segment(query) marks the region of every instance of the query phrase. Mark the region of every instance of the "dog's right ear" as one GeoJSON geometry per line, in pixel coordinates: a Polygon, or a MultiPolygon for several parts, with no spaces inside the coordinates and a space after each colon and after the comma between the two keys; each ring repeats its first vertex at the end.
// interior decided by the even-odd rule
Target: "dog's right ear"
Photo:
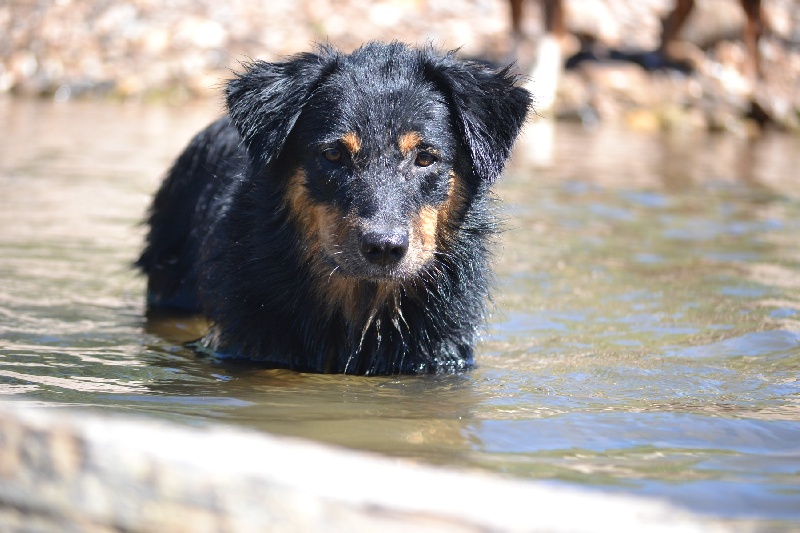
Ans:
{"type": "Polygon", "coordinates": [[[246,70],[228,82],[226,89],[226,103],[231,120],[241,136],[253,162],[263,166],[277,158],[305,103],[310,95],[336,63],[336,54],[330,48],[320,48],[320,55],[309,53],[300,54],[283,63],[270,63],[262,61],[254,61],[245,65],[246,70]]]}

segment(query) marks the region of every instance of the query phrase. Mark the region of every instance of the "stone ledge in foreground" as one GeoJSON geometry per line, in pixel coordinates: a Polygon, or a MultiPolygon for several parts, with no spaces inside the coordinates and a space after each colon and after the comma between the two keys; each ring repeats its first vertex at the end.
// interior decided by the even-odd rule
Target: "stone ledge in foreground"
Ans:
{"type": "Polygon", "coordinates": [[[20,407],[10,403],[0,405],[0,530],[32,532],[133,532],[366,531],[542,531],[563,532],[718,531],[715,525],[661,502],[505,479],[487,474],[435,468],[299,440],[218,426],[193,428],[157,421],[102,416],[67,410],[20,407]]]}

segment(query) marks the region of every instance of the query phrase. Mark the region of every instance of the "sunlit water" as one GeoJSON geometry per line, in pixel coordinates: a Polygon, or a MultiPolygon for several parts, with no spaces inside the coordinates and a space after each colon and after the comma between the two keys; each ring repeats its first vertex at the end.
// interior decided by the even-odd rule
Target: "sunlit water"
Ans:
{"type": "Polygon", "coordinates": [[[506,231],[497,250],[495,313],[477,355],[477,369],[461,375],[375,378],[308,375],[219,364],[194,355],[181,344],[202,334],[202,322],[144,319],[143,279],[130,269],[145,231],[139,223],[166,167],[191,135],[219,112],[216,107],[174,108],[91,103],[51,104],[0,99],[0,397],[2,401],[164,418],[191,425],[222,422],[434,463],[484,469],[506,475],[665,498],[694,510],[733,520],[758,518],[767,528],[800,526],[800,139],[773,134],[754,141],[685,133],[657,136],[608,129],[590,132],[560,124],[553,132],[543,123],[530,127],[498,192],[505,202],[506,231]]]}

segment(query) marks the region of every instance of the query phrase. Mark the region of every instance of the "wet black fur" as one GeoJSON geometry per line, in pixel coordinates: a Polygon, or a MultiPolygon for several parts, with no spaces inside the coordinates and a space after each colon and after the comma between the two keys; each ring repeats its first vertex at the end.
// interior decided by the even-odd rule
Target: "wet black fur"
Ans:
{"type": "MultiPolygon", "coordinates": [[[[282,63],[253,62],[226,87],[228,114],[197,135],[174,164],[151,206],[147,246],[136,264],[148,275],[148,305],[152,308],[206,313],[214,324],[203,345],[219,356],[251,359],[301,371],[382,374],[448,371],[470,367],[478,331],[484,322],[490,277],[488,245],[497,227],[489,188],[499,176],[529,107],[530,97],[506,70],[496,72],[478,64],[461,61],[452,53],[441,55],[429,48],[413,49],[398,43],[369,43],[348,56],[324,46],[315,54],[302,54],[282,63]],[[303,260],[305,242],[287,214],[285,195],[288,178],[297,167],[307,170],[309,195],[319,202],[329,202],[343,209],[403,213],[424,203],[439,203],[446,195],[446,172],[451,168],[463,178],[465,207],[452,222],[452,239],[421,272],[400,278],[400,305],[382,305],[371,315],[368,308],[378,282],[367,278],[359,282],[363,317],[352,324],[340,311],[330,309],[314,290],[317,276],[303,260]],[[373,176],[372,188],[391,192],[374,197],[393,206],[373,205],[363,199],[366,189],[348,180],[350,166],[332,169],[320,164],[319,151],[334,136],[357,127],[366,144],[415,120],[419,108],[443,154],[441,171],[427,173],[418,185],[390,185],[401,180],[373,176]]],[[[371,161],[352,162],[352,167],[367,168],[371,161]]],[[[366,155],[380,153],[378,146],[366,155]]]]}

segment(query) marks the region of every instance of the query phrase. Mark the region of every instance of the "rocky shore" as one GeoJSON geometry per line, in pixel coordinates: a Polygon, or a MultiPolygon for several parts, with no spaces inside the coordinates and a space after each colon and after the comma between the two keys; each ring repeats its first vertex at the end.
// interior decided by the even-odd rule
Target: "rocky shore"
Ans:
{"type": "MultiPolygon", "coordinates": [[[[499,64],[512,59],[508,3],[501,0],[347,0],[300,0],[292,2],[252,2],[238,0],[222,3],[192,0],[57,0],[50,2],[8,0],[0,4],[0,93],[53,98],[60,101],[86,97],[111,97],[126,100],[163,100],[174,104],[193,98],[216,97],[219,87],[241,61],[253,58],[273,60],[313,48],[314,42],[328,42],[347,51],[370,39],[431,42],[444,49],[459,48],[462,55],[499,64]]],[[[669,70],[650,72],[629,61],[613,60],[584,62],[562,74],[552,109],[539,109],[542,116],[583,122],[616,121],[638,129],[707,129],[749,134],[756,123],[796,131],[800,128],[800,7],[791,0],[763,0],[769,30],[760,45],[764,77],[752,85],[745,75],[746,52],[740,38],[744,17],[736,0],[701,0],[685,32],[682,52],[694,69],[688,73],[669,70]]],[[[657,47],[662,18],[672,5],[671,0],[566,0],[568,28],[597,50],[648,51],[657,47]]],[[[541,15],[536,2],[528,2],[523,25],[526,35],[519,49],[518,65],[523,74],[530,74],[536,62],[536,46],[542,35],[541,15]]],[[[529,84],[536,94],[538,81],[534,75],[529,84]]],[[[578,51],[578,44],[567,47],[566,54],[578,51]]]]}

